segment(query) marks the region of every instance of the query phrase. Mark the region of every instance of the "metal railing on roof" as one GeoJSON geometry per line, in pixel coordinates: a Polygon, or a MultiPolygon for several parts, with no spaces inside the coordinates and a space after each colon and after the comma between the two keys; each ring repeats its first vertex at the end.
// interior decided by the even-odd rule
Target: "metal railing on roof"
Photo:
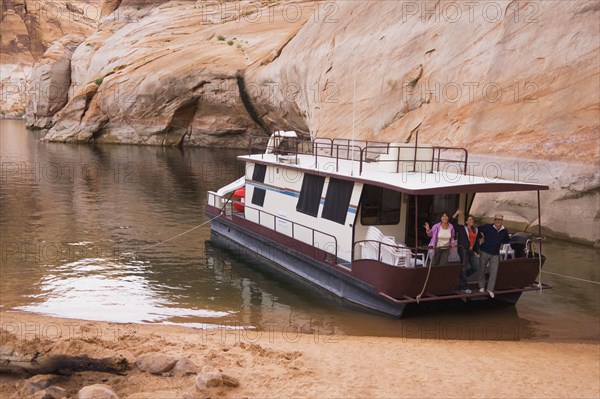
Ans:
{"type": "MultiPolygon", "coordinates": [[[[382,164],[387,163],[392,165],[392,171],[398,172],[414,172],[419,171],[424,172],[424,170],[418,170],[418,165],[425,164],[429,166],[428,172],[439,172],[451,165],[456,165],[455,174],[467,174],[468,152],[465,148],[457,147],[418,145],[417,141],[412,145],[359,140],[322,138],[317,138],[311,141],[294,139],[286,139],[276,148],[268,148],[268,152],[274,154],[278,157],[282,155],[295,157],[296,164],[298,155],[313,155],[317,166],[321,158],[335,160],[335,172],[339,172],[340,160],[359,162],[359,175],[364,171],[364,164],[375,162],[382,164]],[[382,159],[391,154],[398,154],[393,159],[382,159]],[[408,150],[410,157],[400,156],[404,151],[408,150]],[[412,163],[412,168],[404,168],[401,166],[410,166],[412,163]],[[430,154],[424,156],[419,153],[430,154]]],[[[257,148],[251,138],[250,149],[257,148]]],[[[265,152],[260,158],[264,158],[265,152]]]]}

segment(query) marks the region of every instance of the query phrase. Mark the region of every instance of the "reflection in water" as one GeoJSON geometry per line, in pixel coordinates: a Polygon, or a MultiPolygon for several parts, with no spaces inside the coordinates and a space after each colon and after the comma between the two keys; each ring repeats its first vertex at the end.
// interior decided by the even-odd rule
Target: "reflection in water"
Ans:
{"type": "MultiPolygon", "coordinates": [[[[193,326],[262,331],[311,332],[318,335],[345,334],[400,336],[432,340],[480,339],[597,341],[599,334],[599,285],[543,274],[543,281],[554,285],[554,290],[525,293],[516,307],[508,307],[486,302],[428,304],[410,307],[401,321],[356,310],[297,282],[285,274],[271,270],[243,250],[227,251],[210,242],[210,226],[206,225],[172,241],[156,245],[204,222],[203,207],[207,190],[214,190],[244,174],[244,166],[234,160],[239,151],[104,145],[73,145],[38,142],[38,133],[27,132],[21,121],[0,121],[2,171],[0,189],[0,235],[2,250],[0,268],[0,307],[94,320],[175,323],[193,326]]],[[[598,250],[550,240],[544,247],[548,259],[544,270],[595,281],[600,281],[598,250]]]]}
{"type": "Polygon", "coordinates": [[[232,286],[245,288],[240,292],[245,303],[238,315],[241,324],[254,326],[264,331],[280,330],[287,328],[293,331],[302,331],[326,336],[330,334],[397,336],[427,340],[447,341],[477,339],[506,340],[539,339],[539,332],[536,322],[519,317],[516,307],[489,303],[484,301],[466,303],[459,301],[439,303],[431,302],[408,308],[403,319],[394,319],[356,309],[344,303],[338,298],[325,293],[320,294],[313,289],[302,285],[285,273],[276,271],[259,262],[253,261],[254,257],[242,250],[224,250],[206,242],[207,256],[221,281],[229,281],[232,286]],[[287,319],[281,319],[287,314],[287,319]]]}
{"type": "Polygon", "coordinates": [[[132,260],[126,263],[116,262],[101,258],[91,258],[65,264],[47,271],[39,284],[40,293],[32,296],[33,304],[15,307],[15,309],[53,315],[104,321],[127,322],[158,322],[174,317],[218,318],[228,316],[229,312],[173,307],[173,303],[166,299],[168,292],[178,288],[150,284],[145,275],[152,273],[148,269],[148,262],[132,260]],[[35,303],[39,298],[41,302],[35,303]]]}

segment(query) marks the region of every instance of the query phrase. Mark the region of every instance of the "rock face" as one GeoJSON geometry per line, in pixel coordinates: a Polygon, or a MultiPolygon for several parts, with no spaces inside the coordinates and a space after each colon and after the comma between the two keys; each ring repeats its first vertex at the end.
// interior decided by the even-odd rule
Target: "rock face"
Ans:
{"type": "Polygon", "coordinates": [[[258,1],[249,3],[230,2],[208,6],[204,3],[177,3],[171,2],[150,7],[133,7],[122,3],[118,9],[105,19],[99,29],[79,46],[72,56],[72,99],[57,116],[57,124],[48,132],[47,139],[54,141],[73,141],[122,142],[142,144],[177,145],[181,144],[198,145],[245,146],[247,134],[265,134],[257,118],[253,113],[249,103],[251,95],[242,73],[247,66],[270,57],[288,42],[291,36],[309,16],[309,3],[298,6],[304,11],[300,19],[288,20],[281,4],[271,6],[258,1]],[[134,19],[133,23],[122,15],[128,15],[134,19]]]}
{"type": "MultiPolygon", "coordinates": [[[[600,240],[597,229],[600,194],[598,186],[600,76],[598,72],[600,4],[594,0],[575,2],[526,1],[500,2],[379,2],[353,1],[313,2],[271,1],[187,2],[110,0],[103,3],[99,28],[79,45],[71,57],[71,84],[68,103],[54,117],[56,123],[45,138],[54,141],[245,147],[247,136],[283,129],[318,136],[356,138],[399,142],[418,141],[449,146],[464,146],[473,154],[500,156],[501,174],[508,178],[514,169],[524,170],[534,162],[540,183],[551,185],[551,192],[544,196],[545,210],[541,220],[551,231],[586,241],[600,240]],[[575,215],[568,227],[558,210],[575,215]],[[588,206],[580,211],[581,198],[588,206]],[[546,160],[552,167],[543,170],[546,160]]],[[[475,204],[483,212],[511,206],[511,197],[475,204]]],[[[535,227],[537,215],[516,215],[521,224],[535,227]]],[[[13,13],[6,16],[17,32],[26,32],[13,13]]],[[[11,37],[11,49],[26,46],[16,33],[11,37]]]]}
{"type": "MultiPolygon", "coordinates": [[[[266,65],[251,65],[246,72],[246,78],[261,87],[275,81],[281,89],[274,95],[265,91],[252,98],[258,113],[270,131],[287,123],[302,130],[307,126],[313,136],[351,138],[354,125],[356,138],[397,142],[414,141],[418,131],[420,142],[466,147],[470,152],[474,174],[484,176],[491,171],[504,178],[550,185],[550,192],[542,193],[542,225],[546,228],[542,233],[587,242],[600,243],[600,183],[599,158],[600,78],[597,61],[600,54],[598,41],[600,10],[599,2],[520,2],[467,4],[441,1],[435,3],[353,2],[336,2],[334,18],[311,18],[274,61],[266,65]],[[303,123],[296,121],[301,114],[303,123]]],[[[504,212],[517,228],[536,232],[539,223],[535,196],[506,193],[498,196],[482,195],[476,199],[473,210],[477,215],[492,215],[498,211],[504,212]]]]}
{"type": "Polygon", "coordinates": [[[84,40],[84,35],[75,33],[66,35],[52,45],[35,64],[28,85],[27,91],[29,96],[26,111],[26,127],[44,129],[52,126],[52,116],[67,103],[71,80],[71,56],[76,47],[84,40]]]}
{"type": "Polygon", "coordinates": [[[88,36],[99,22],[101,4],[87,0],[81,1],[25,0],[2,0],[0,32],[0,109],[2,117],[21,117],[24,113],[28,95],[27,85],[33,63],[41,57],[49,47],[67,33],[77,33],[88,36]]]}
{"type": "Polygon", "coordinates": [[[274,61],[264,66],[252,65],[245,76],[261,86],[274,81],[284,88],[297,88],[296,93],[272,95],[264,91],[253,100],[270,131],[287,121],[287,114],[303,114],[304,126],[309,126],[312,135],[322,137],[348,137],[352,129],[353,103],[355,108],[356,138],[402,142],[412,139],[418,127],[420,140],[441,145],[466,146],[474,153],[495,153],[502,148],[512,156],[551,159],[572,159],[573,155],[597,160],[600,150],[587,144],[598,140],[598,105],[600,101],[598,67],[599,46],[597,41],[600,7],[597,2],[509,2],[502,8],[496,3],[473,5],[471,10],[457,2],[398,4],[391,2],[346,1],[337,3],[335,19],[329,23],[311,18],[274,61]]]}

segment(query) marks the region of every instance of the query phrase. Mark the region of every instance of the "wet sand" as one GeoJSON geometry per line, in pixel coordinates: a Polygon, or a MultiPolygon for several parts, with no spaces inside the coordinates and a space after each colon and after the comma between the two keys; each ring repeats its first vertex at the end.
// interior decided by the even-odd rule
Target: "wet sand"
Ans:
{"type": "MultiPolygon", "coordinates": [[[[116,354],[126,357],[133,367],[124,375],[87,371],[61,377],[55,385],[65,388],[73,399],[83,386],[98,383],[108,384],[122,398],[240,398],[322,397],[327,398],[395,398],[399,397],[442,398],[568,398],[598,398],[600,394],[600,345],[596,344],[465,340],[457,341],[380,337],[337,336],[315,329],[307,331],[283,331],[203,330],[177,326],[105,323],[2,311],[0,315],[2,330],[0,346],[13,345],[15,336],[22,347],[32,348],[37,346],[67,354],[100,357],[116,354]],[[157,352],[190,359],[200,367],[207,366],[215,367],[240,381],[239,387],[216,387],[197,393],[194,383],[196,376],[159,376],[141,372],[133,363],[138,356],[150,352],[157,352]]],[[[17,392],[24,378],[0,373],[0,393],[7,398],[17,392]]]]}

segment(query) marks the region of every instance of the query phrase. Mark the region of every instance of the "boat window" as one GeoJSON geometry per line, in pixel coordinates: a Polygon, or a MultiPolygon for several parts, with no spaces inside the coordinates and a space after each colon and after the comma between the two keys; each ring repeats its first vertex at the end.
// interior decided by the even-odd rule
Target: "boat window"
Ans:
{"type": "Polygon", "coordinates": [[[399,223],[400,219],[401,193],[379,187],[369,185],[365,185],[361,197],[361,223],[364,225],[394,225],[399,223]]]}
{"type": "Polygon", "coordinates": [[[252,180],[258,182],[264,182],[266,174],[266,165],[259,164],[255,164],[254,167],[253,173],[252,180]]]}
{"type": "Polygon", "coordinates": [[[252,201],[252,204],[262,207],[264,203],[266,191],[265,189],[255,187],[253,191],[252,201]]]}
{"type": "Polygon", "coordinates": [[[418,196],[418,213],[416,216],[417,208],[417,204],[415,196],[411,195],[407,195],[407,218],[405,238],[406,245],[411,246],[427,246],[430,240],[422,226],[426,222],[432,225],[440,221],[441,214],[445,212],[451,215],[458,208],[460,196],[457,194],[445,194],[441,195],[422,195],[418,196]]]}
{"type": "Polygon", "coordinates": [[[323,209],[321,217],[341,224],[345,223],[351,196],[352,194],[354,183],[351,181],[330,178],[323,209]]]}
{"type": "Polygon", "coordinates": [[[296,209],[299,212],[307,214],[315,217],[317,216],[325,177],[308,174],[304,174],[301,190],[296,209]]]}

